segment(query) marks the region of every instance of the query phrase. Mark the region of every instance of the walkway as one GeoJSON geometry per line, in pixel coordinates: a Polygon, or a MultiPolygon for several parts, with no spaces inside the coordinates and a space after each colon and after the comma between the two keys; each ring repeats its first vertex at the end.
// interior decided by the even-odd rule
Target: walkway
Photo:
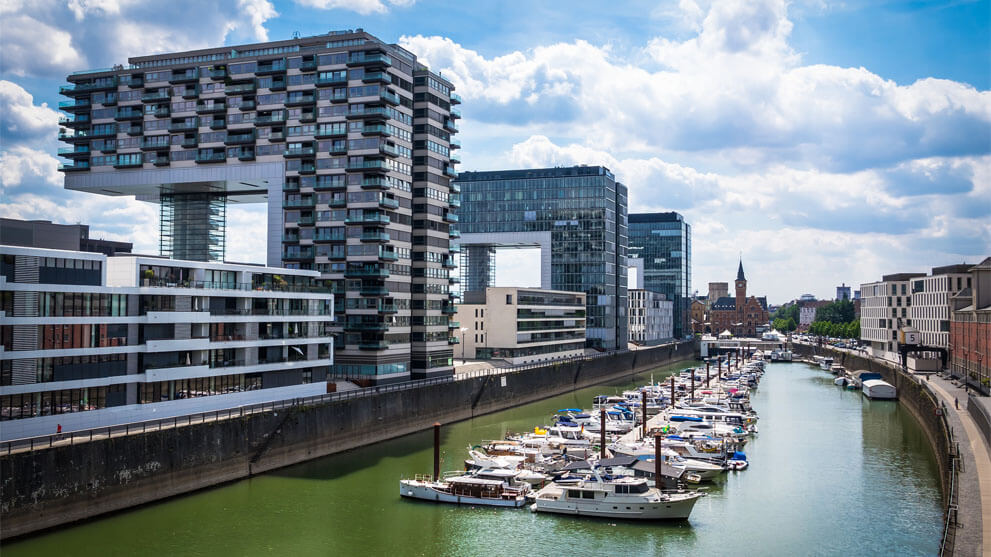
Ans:
{"type": "Polygon", "coordinates": [[[926,382],[934,394],[943,401],[948,409],[947,417],[950,425],[958,434],[957,438],[963,465],[959,476],[958,497],[958,517],[959,527],[956,534],[955,553],[961,556],[972,553],[964,548],[983,548],[972,555],[991,555],[991,448],[986,443],[977,425],[967,410],[968,396],[963,389],[950,380],[931,374],[926,382]]]}

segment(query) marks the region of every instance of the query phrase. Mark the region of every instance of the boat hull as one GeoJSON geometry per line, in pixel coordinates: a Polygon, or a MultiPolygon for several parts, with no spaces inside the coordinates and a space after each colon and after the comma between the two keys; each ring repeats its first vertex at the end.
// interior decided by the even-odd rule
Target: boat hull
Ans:
{"type": "Polygon", "coordinates": [[[451,494],[439,489],[439,485],[433,482],[427,482],[416,480],[400,480],[400,495],[403,497],[428,501],[464,505],[473,505],[518,508],[526,505],[526,498],[522,495],[510,498],[498,498],[476,497],[451,494]]]}
{"type": "Polygon", "coordinates": [[[531,507],[533,511],[567,515],[630,520],[685,520],[689,518],[695,504],[699,497],[693,496],[677,500],[654,502],[619,502],[613,503],[606,501],[600,504],[588,505],[572,502],[568,500],[544,499],[538,497],[531,507]]]}

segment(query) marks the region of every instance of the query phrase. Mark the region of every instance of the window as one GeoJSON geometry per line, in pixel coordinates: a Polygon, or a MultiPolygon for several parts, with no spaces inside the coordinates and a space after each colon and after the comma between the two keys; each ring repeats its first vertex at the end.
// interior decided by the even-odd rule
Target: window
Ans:
{"type": "Polygon", "coordinates": [[[506,297],[506,304],[508,305],[512,305],[513,302],[511,294],[507,294],[506,297]]]}

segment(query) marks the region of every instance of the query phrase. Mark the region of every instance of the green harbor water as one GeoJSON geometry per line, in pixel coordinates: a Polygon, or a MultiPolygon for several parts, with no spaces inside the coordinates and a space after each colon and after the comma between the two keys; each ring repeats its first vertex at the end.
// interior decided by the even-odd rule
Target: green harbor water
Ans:
{"type": "MultiPolygon", "coordinates": [[[[751,402],[760,415],[759,432],[745,447],[751,464],[747,471],[731,473],[710,488],[687,522],[663,524],[580,519],[515,510],[461,507],[403,500],[398,495],[398,480],[404,475],[431,471],[432,432],[424,432],[310,462],[246,480],[47,533],[3,546],[2,557],[82,555],[464,555],[468,556],[595,555],[934,555],[938,550],[942,521],[937,466],[921,429],[908,412],[893,402],[872,401],[832,385],[833,376],[801,363],[771,363],[751,402]]],[[[591,397],[649,381],[650,372],[630,382],[598,386],[442,428],[443,469],[462,468],[468,445],[543,424],[557,408],[591,406],[591,397]]],[[[688,363],[654,370],[655,381],[688,363]]]]}

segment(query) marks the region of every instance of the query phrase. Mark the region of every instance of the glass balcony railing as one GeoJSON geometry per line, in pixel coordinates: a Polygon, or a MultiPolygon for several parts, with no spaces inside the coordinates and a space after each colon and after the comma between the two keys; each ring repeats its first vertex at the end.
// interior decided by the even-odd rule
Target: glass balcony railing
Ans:
{"type": "Polygon", "coordinates": [[[463,102],[461,96],[455,93],[451,93],[450,95],[450,99],[452,104],[460,104],[463,102]]]}

